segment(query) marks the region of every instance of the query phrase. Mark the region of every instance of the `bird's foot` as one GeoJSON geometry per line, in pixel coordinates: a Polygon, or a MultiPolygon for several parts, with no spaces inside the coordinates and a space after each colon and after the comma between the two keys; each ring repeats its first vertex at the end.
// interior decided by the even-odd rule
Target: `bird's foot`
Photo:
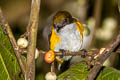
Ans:
{"type": "Polygon", "coordinates": [[[80,56],[83,58],[85,58],[88,54],[87,50],[83,49],[80,51],[84,51],[84,54],[80,56]]]}

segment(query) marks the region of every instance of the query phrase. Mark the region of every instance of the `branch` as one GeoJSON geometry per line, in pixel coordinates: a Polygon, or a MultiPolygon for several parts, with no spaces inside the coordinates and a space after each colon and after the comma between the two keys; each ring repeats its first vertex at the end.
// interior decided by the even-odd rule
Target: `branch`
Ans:
{"type": "Polygon", "coordinates": [[[31,7],[31,11],[30,18],[28,26],[30,32],[29,33],[28,39],[29,41],[28,51],[27,58],[27,67],[26,65],[27,72],[26,70],[27,74],[26,72],[26,78],[25,76],[26,80],[35,80],[35,57],[34,59],[36,46],[37,32],[38,24],[39,14],[40,4],[41,0],[32,0],[31,7]]]}
{"type": "MultiPolygon", "coordinates": [[[[61,55],[67,56],[71,56],[69,55],[73,56],[80,55],[80,56],[84,55],[84,51],[80,50],[82,51],[75,52],[67,51],[65,49],[64,53],[60,52],[55,52],[55,55],[58,56],[63,56],[61,55]]],[[[97,53],[99,53],[99,50],[95,49],[89,49],[91,50],[87,50],[87,55],[93,57],[97,56],[98,54],[98,56],[101,55],[97,53]]],[[[45,53],[49,52],[47,51],[39,50],[39,54],[41,54],[45,55],[45,53]]],[[[120,49],[116,49],[118,50],[114,53],[120,53],[120,49]]],[[[21,53],[24,54],[26,54],[26,52],[21,53]]]]}
{"type": "MultiPolygon", "coordinates": [[[[72,55],[70,56],[82,55],[80,56],[84,55],[84,51],[82,50],[77,52],[73,52],[65,50],[64,53],[60,52],[55,52],[56,57],[57,56],[61,56],[62,55],[67,56],[72,55]]],[[[100,52],[97,50],[87,50],[88,56],[96,56],[97,52],[100,52]]],[[[47,53],[47,51],[39,50],[39,53],[45,55],[43,54],[47,53]]]]}
{"type": "Polygon", "coordinates": [[[99,59],[97,59],[95,64],[88,76],[89,77],[85,80],[94,80],[96,77],[102,66],[102,65],[105,61],[112,53],[113,52],[114,52],[119,48],[120,44],[120,33],[119,33],[114,42],[110,44],[110,47],[105,49],[102,53],[102,55],[97,58],[99,59]]]}
{"type": "Polygon", "coordinates": [[[20,65],[20,67],[24,75],[25,75],[25,67],[23,62],[21,58],[21,55],[18,50],[19,50],[19,47],[18,47],[15,39],[9,25],[8,24],[8,23],[3,15],[1,8],[0,9],[0,25],[2,25],[2,27],[4,30],[4,31],[8,36],[12,45],[16,56],[20,65]]]}

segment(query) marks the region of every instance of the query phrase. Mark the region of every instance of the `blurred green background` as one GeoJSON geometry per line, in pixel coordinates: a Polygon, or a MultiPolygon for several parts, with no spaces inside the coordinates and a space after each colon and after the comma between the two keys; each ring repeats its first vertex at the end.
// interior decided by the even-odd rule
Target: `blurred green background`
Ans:
{"type": "MultiPolygon", "coordinates": [[[[60,10],[64,10],[68,11],[76,18],[84,25],[85,25],[90,29],[86,29],[85,33],[84,31],[84,35],[87,40],[85,40],[85,44],[86,43],[84,46],[88,49],[95,48],[95,49],[99,49],[102,47],[107,47],[108,45],[114,38],[120,30],[120,14],[118,10],[117,0],[41,0],[40,12],[39,25],[38,33],[37,48],[39,49],[46,50],[48,49],[46,37],[48,30],[47,32],[44,28],[48,25],[47,21],[48,17],[52,15],[55,12],[60,10]]],[[[9,23],[16,38],[17,39],[26,31],[26,27],[28,23],[30,12],[30,10],[31,0],[0,0],[0,7],[2,8],[4,15],[9,23]]],[[[46,72],[50,71],[50,65],[44,62],[43,57],[44,56],[40,56],[36,61],[36,80],[40,79],[41,80],[43,79],[44,80],[44,76],[46,72]]],[[[105,65],[108,66],[112,66],[118,69],[120,69],[119,60],[119,55],[117,54],[115,54],[110,57],[110,58],[106,63],[105,65]]]]}

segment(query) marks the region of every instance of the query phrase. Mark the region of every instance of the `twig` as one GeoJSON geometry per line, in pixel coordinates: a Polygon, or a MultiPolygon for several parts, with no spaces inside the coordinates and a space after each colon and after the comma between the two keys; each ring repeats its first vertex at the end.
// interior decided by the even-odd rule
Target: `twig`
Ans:
{"type": "MultiPolygon", "coordinates": [[[[73,56],[80,55],[80,56],[84,55],[84,51],[80,51],[76,52],[66,51],[65,49],[64,53],[60,52],[54,52],[56,56],[60,56],[65,55],[63,56],[68,56],[72,55],[73,56]]],[[[88,52],[87,56],[91,56],[96,57],[94,56],[99,56],[101,54],[98,54],[99,50],[95,49],[89,49],[91,50],[87,50],[87,54],[88,52]]],[[[39,50],[39,55],[37,56],[40,56],[40,54],[45,55],[45,53],[47,53],[49,51],[39,50]]],[[[24,49],[20,49],[19,53],[20,52],[22,54],[27,54],[27,51],[24,49]]],[[[118,50],[115,52],[113,53],[117,53],[120,54],[120,49],[116,49],[118,50]]]]}
{"type": "Polygon", "coordinates": [[[119,33],[116,39],[113,43],[111,43],[110,47],[105,49],[102,54],[103,55],[99,56],[94,66],[89,74],[87,79],[85,80],[94,80],[96,77],[102,66],[102,65],[105,61],[112,53],[113,52],[117,50],[120,45],[120,33],[119,33]]]}
{"type": "Polygon", "coordinates": [[[25,67],[23,62],[21,58],[21,55],[18,50],[19,50],[19,47],[17,46],[16,41],[13,35],[9,25],[8,24],[8,23],[3,15],[1,8],[0,9],[0,25],[2,25],[2,27],[4,30],[4,31],[8,36],[12,45],[16,56],[20,65],[20,67],[24,75],[25,75],[25,67]]]}
{"type": "MultiPolygon", "coordinates": [[[[64,53],[60,52],[55,52],[56,57],[57,56],[61,56],[62,55],[67,56],[72,55],[73,56],[78,55],[82,55],[80,56],[84,55],[84,51],[80,50],[82,51],[75,52],[67,51],[65,49],[64,53]]],[[[87,50],[88,56],[95,56],[97,54],[98,50],[87,50]]],[[[43,54],[47,53],[47,51],[39,50],[39,53],[45,55],[43,54]]]]}
{"type": "Polygon", "coordinates": [[[36,46],[37,32],[38,24],[39,14],[40,4],[41,0],[32,0],[31,7],[31,11],[29,23],[28,25],[30,33],[29,31],[28,41],[29,40],[28,52],[27,57],[27,64],[26,68],[27,72],[26,70],[27,73],[25,78],[27,79],[25,80],[35,80],[35,52],[36,46]]]}
{"type": "MultiPolygon", "coordinates": [[[[56,57],[57,56],[61,56],[62,55],[67,56],[72,55],[73,56],[80,55],[84,55],[84,51],[73,52],[69,51],[65,51],[64,53],[60,52],[55,52],[56,57]]],[[[95,49],[93,50],[92,48],[91,50],[87,50],[88,56],[96,56],[98,54],[99,50],[95,49]]],[[[43,54],[47,53],[47,51],[39,50],[39,53],[45,55],[43,54]]],[[[120,53],[120,49],[119,48],[116,52],[116,53],[120,53]]]]}
{"type": "Polygon", "coordinates": [[[51,64],[51,72],[55,72],[54,62],[52,63],[51,64]]]}

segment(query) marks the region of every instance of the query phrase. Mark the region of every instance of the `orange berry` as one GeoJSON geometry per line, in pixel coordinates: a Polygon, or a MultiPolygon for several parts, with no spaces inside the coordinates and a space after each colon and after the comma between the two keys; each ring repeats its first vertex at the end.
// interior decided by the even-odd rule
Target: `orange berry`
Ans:
{"type": "Polygon", "coordinates": [[[52,63],[55,59],[55,53],[51,50],[49,51],[45,54],[44,59],[47,63],[52,63]]]}

